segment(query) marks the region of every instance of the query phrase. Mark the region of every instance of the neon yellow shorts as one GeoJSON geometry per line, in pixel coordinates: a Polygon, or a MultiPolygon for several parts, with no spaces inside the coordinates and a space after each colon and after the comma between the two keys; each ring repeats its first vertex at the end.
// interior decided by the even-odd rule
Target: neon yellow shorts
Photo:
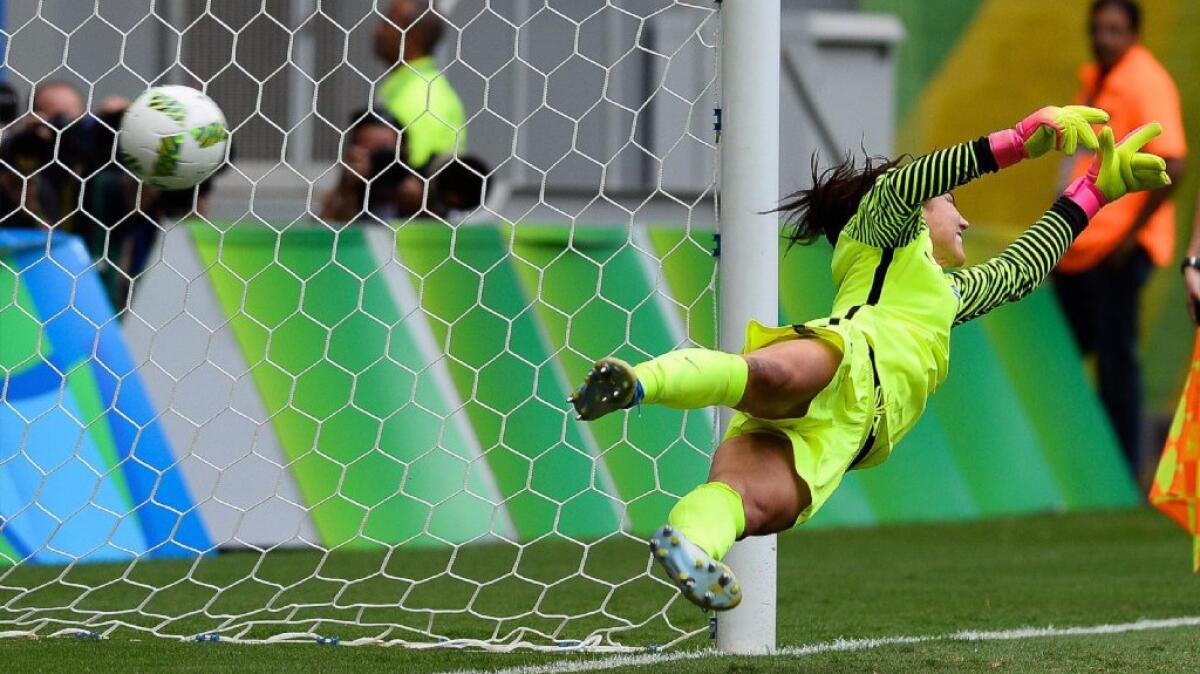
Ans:
{"type": "Polygon", "coordinates": [[[790,339],[815,338],[823,339],[841,351],[842,360],[829,385],[812,400],[806,416],[793,419],[763,420],[738,411],[731,419],[725,439],[751,432],[768,432],[786,437],[792,443],[796,472],[810,488],[812,503],[798,518],[796,524],[802,524],[814,515],[834,492],[867,438],[874,413],[874,380],[865,336],[851,324],[825,325],[823,320],[808,325],[809,334],[800,334],[792,327],[767,327],[753,321],[747,327],[745,353],[790,339]]]}

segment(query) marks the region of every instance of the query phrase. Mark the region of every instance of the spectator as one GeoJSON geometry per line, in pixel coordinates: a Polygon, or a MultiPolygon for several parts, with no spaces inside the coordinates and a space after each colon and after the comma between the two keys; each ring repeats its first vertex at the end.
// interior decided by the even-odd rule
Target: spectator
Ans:
{"type": "MultiPolygon", "coordinates": [[[[1105,207],[1076,241],[1056,269],[1054,288],[1081,351],[1096,354],[1099,391],[1131,469],[1138,475],[1142,469],[1142,383],[1136,343],[1141,289],[1153,267],[1167,265],[1174,254],[1174,209],[1169,199],[1170,187],[1150,193],[1137,194],[1105,207]]],[[[1167,71],[1139,41],[1141,10],[1134,0],[1095,0],[1090,9],[1090,33],[1095,62],[1082,68],[1079,102],[1107,110],[1111,116],[1110,124],[1118,138],[1151,120],[1161,122],[1164,132],[1144,149],[1165,158],[1169,175],[1177,185],[1181,177],[1186,150],[1178,89],[1167,71]]],[[[1080,156],[1073,165],[1072,178],[1086,172],[1092,157],[1080,156]]]]}
{"type": "Polygon", "coordinates": [[[408,164],[416,170],[425,167],[434,156],[441,154],[455,155],[466,151],[466,132],[463,104],[448,80],[440,71],[432,54],[443,32],[442,18],[435,12],[433,0],[393,0],[383,20],[378,23],[374,35],[375,54],[393,69],[378,88],[379,102],[403,128],[408,164]]]}
{"type": "MultiPolygon", "coordinates": [[[[132,282],[145,268],[160,230],[158,220],[182,217],[195,210],[203,214],[204,198],[211,188],[211,178],[200,185],[199,190],[161,191],[144,185],[116,160],[116,133],[129,100],[122,97],[108,97],[91,113],[86,113],[83,96],[68,82],[50,81],[36,88],[31,104],[32,114],[14,124],[14,133],[4,138],[0,151],[0,223],[6,226],[43,227],[78,234],[86,243],[100,273],[116,310],[126,307],[132,282]]],[[[0,116],[4,113],[6,99],[0,91],[0,116]]]]}
{"type": "Polygon", "coordinates": [[[383,110],[364,110],[353,115],[337,186],[323,197],[320,218],[327,222],[353,222],[365,218],[383,225],[394,219],[415,216],[446,218],[478,208],[486,195],[487,166],[479,159],[468,156],[440,155],[433,158],[423,170],[417,171],[407,165],[405,152],[406,148],[396,122],[383,110]]]}
{"type": "Polygon", "coordinates": [[[397,123],[385,111],[375,109],[359,111],[352,116],[347,136],[341,171],[337,186],[323,197],[320,218],[325,221],[352,222],[364,215],[377,222],[385,223],[395,218],[410,214],[420,206],[421,186],[412,184],[409,179],[416,179],[415,174],[403,164],[404,155],[397,123]]]}
{"type": "MultiPolygon", "coordinates": [[[[41,121],[49,123],[55,120],[64,120],[68,122],[81,118],[85,110],[85,103],[79,91],[71,84],[62,80],[51,80],[37,87],[33,95],[32,104],[32,111],[41,121]]],[[[54,126],[60,126],[65,125],[61,121],[54,126]]]]}
{"type": "Polygon", "coordinates": [[[83,97],[72,85],[64,81],[49,81],[37,87],[32,96],[32,112],[4,142],[3,159],[6,165],[0,180],[6,202],[19,207],[8,213],[8,224],[29,227],[40,226],[70,231],[77,229],[74,219],[81,183],[79,177],[86,173],[90,147],[85,137],[88,125],[83,121],[85,109],[83,97]]]}

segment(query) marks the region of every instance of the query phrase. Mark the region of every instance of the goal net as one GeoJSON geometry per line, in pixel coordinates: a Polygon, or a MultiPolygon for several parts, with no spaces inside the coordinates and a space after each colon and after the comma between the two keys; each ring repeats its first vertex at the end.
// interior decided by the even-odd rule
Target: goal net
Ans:
{"type": "MultiPolygon", "coordinates": [[[[717,426],[712,414],[645,408],[587,424],[575,421],[564,399],[594,359],[612,354],[635,362],[682,345],[715,346],[716,3],[673,0],[426,2],[420,20],[441,30],[431,62],[419,53],[417,30],[396,25],[391,0],[164,0],[72,2],[9,0],[3,6],[4,78],[17,94],[17,114],[0,136],[4,218],[0,225],[0,636],[73,634],[246,641],[310,640],[403,645],[614,649],[668,645],[708,629],[708,619],[654,573],[644,540],[678,498],[705,477],[717,426]],[[112,152],[93,165],[80,162],[82,129],[98,138],[112,125],[114,100],[163,83],[190,85],[212,96],[228,118],[233,156],[205,188],[167,196],[133,185],[112,152]],[[385,188],[391,165],[360,150],[356,126],[373,106],[395,111],[388,83],[399,69],[430,102],[447,82],[462,102],[463,126],[422,109],[459,136],[450,152],[479,159],[467,172],[488,179],[481,206],[434,208],[441,172],[414,166],[385,188]],[[81,93],[87,115],[65,127],[35,107],[30,94],[64,85],[81,93]],[[398,65],[379,60],[380,43],[404,27],[398,65]],[[24,164],[13,149],[41,137],[47,161],[24,164]],[[334,197],[350,199],[352,218],[329,214],[334,197]],[[381,201],[416,194],[417,210],[381,201]]],[[[418,153],[420,115],[405,121],[404,152],[418,153]]]]}

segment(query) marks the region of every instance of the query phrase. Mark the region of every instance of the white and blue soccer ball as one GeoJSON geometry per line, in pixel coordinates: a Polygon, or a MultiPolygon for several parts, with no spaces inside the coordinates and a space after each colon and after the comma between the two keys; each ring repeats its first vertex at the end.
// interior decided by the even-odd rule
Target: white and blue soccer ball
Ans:
{"type": "Polygon", "coordinates": [[[118,136],[121,161],[147,183],[166,190],[190,189],[212,175],[226,159],[229,133],[223,113],[214,101],[200,91],[181,85],[167,85],[147,89],[135,99],[124,114],[118,136]]]}

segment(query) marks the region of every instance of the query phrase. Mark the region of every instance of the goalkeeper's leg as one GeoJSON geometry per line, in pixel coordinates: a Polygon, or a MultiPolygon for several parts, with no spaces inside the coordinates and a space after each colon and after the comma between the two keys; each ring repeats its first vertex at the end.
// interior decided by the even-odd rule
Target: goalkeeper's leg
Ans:
{"type": "Polygon", "coordinates": [[[693,409],[718,405],[733,408],[763,419],[796,418],[804,415],[809,402],[831,381],[842,356],[836,347],[821,339],[798,339],[775,344],[743,356],[717,351],[693,348],[674,351],[634,367],[617,358],[602,359],[595,364],[569,400],[582,420],[593,420],[612,412],[642,403],[658,404],[679,409],[693,409]]]}
{"type": "Polygon", "coordinates": [[[724,610],[736,606],[741,601],[741,590],[733,571],[721,561],[736,540],[745,536],[771,534],[791,528],[812,500],[808,487],[795,471],[791,442],[784,437],[765,433],[750,433],[725,440],[716,450],[708,482],[696,488],[677,503],[670,513],[667,524],[652,536],[650,546],[655,558],[688,600],[706,609],[724,610]]]}

